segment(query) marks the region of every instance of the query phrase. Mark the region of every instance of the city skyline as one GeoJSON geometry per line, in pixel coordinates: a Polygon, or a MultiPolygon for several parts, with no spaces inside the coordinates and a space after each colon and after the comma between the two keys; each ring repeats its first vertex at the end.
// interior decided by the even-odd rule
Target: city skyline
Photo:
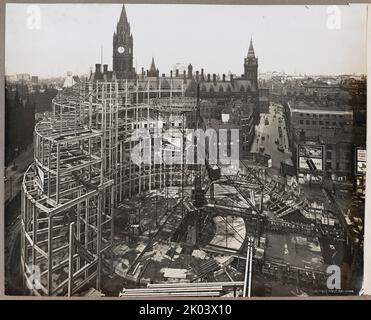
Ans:
{"type": "Polygon", "coordinates": [[[6,57],[7,74],[17,74],[5,78],[4,197],[5,225],[4,268],[5,294],[9,296],[33,296],[146,298],[150,297],[219,298],[342,296],[360,296],[367,291],[363,281],[369,268],[364,262],[367,139],[366,14],[368,6],[237,6],[49,4],[45,5],[11,5],[7,6],[6,57]]]}
{"type": "MultiPolygon", "coordinates": [[[[205,73],[231,74],[243,74],[243,58],[247,53],[250,38],[253,37],[255,52],[259,59],[259,73],[273,71],[284,72],[288,74],[324,74],[328,75],[345,74],[366,74],[366,5],[339,6],[341,14],[341,27],[338,31],[328,29],[326,23],[329,15],[326,11],[327,6],[289,7],[269,6],[265,7],[251,6],[206,6],[184,5],[125,5],[134,40],[134,66],[139,74],[142,67],[148,69],[153,56],[160,73],[168,73],[176,63],[192,64],[195,70],[205,69],[205,73]],[[181,17],[185,22],[179,23],[181,17]],[[280,26],[279,21],[286,22],[280,26]]],[[[121,11],[121,4],[109,5],[40,5],[41,29],[31,30],[27,28],[27,9],[30,5],[20,4],[7,4],[5,63],[7,75],[27,73],[44,78],[65,76],[68,71],[79,75],[88,74],[93,65],[101,62],[101,48],[103,48],[103,61],[112,70],[112,36],[121,11]],[[98,25],[95,21],[105,21],[98,25]]]]}

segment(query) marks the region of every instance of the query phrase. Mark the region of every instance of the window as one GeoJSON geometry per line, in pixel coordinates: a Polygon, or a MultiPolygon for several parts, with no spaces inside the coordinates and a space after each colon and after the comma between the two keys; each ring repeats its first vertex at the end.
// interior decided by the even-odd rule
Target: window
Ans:
{"type": "Polygon", "coordinates": [[[323,125],[323,121],[319,121],[319,125],[323,125]]]}
{"type": "Polygon", "coordinates": [[[312,121],[312,124],[315,125],[317,124],[317,121],[312,121]]]}
{"type": "Polygon", "coordinates": [[[318,116],[315,114],[313,114],[313,117],[316,118],[318,116]]]}
{"type": "Polygon", "coordinates": [[[333,121],[332,124],[334,126],[336,126],[336,121],[333,121]]]}
{"type": "Polygon", "coordinates": [[[326,121],[325,123],[327,126],[330,125],[329,121],[326,121]]]}
{"type": "Polygon", "coordinates": [[[303,124],[303,120],[300,120],[300,124],[303,124]]]}
{"type": "Polygon", "coordinates": [[[300,113],[300,117],[303,117],[303,115],[304,114],[300,113]]]}
{"type": "Polygon", "coordinates": [[[326,170],[331,170],[332,168],[332,163],[330,162],[326,162],[326,170]]]}
{"type": "Polygon", "coordinates": [[[326,155],[327,159],[332,159],[332,152],[331,151],[327,151],[326,155]]]}
{"type": "Polygon", "coordinates": [[[324,116],[321,114],[319,114],[319,118],[322,118],[324,116]]]}
{"type": "Polygon", "coordinates": [[[310,123],[310,121],[308,120],[306,120],[306,124],[309,125],[310,123]]]}

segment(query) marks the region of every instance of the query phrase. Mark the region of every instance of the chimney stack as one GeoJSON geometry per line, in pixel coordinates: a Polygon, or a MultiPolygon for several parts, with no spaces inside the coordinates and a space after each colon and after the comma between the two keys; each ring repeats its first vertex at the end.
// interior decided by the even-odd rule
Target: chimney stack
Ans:
{"type": "Polygon", "coordinates": [[[174,71],[170,70],[170,78],[174,77],[173,76],[173,72],[174,71]]]}
{"type": "Polygon", "coordinates": [[[144,76],[144,67],[142,67],[142,76],[144,76]]]}
{"type": "Polygon", "coordinates": [[[225,82],[225,74],[223,74],[222,77],[222,81],[225,82]]]}
{"type": "Polygon", "coordinates": [[[231,83],[233,80],[233,75],[231,73],[230,78],[231,83]]]}
{"type": "Polygon", "coordinates": [[[196,80],[198,83],[199,79],[199,72],[197,69],[196,74],[196,80]]]}
{"type": "Polygon", "coordinates": [[[101,72],[101,64],[95,64],[95,73],[96,73],[100,74],[101,72]]]}
{"type": "Polygon", "coordinates": [[[108,69],[108,65],[106,64],[104,64],[103,67],[103,73],[106,74],[107,74],[108,69]]]}
{"type": "Polygon", "coordinates": [[[213,74],[213,82],[216,83],[216,74],[213,74]]]}
{"type": "Polygon", "coordinates": [[[210,76],[210,74],[207,74],[207,82],[210,82],[211,81],[210,76]]]}
{"type": "Polygon", "coordinates": [[[162,73],[162,77],[165,78],[165,73],[162,73]]]}
{"type": "Polygon", "coordinates": [[[179,69],[176,69],[176,77],[179,77],[179,69]]]}
{"type": "Polygon", "coordinates": [[[191,79],[192,79],[193,73],[193,66],[190,64],[188,67],[188,78],[191,79]]]}
{"type": "Polygon", "coordinates": [[[206,80],[204,78],[204,70],[202,67],[201,72],[201,81],[202,81],[206,80]]]}

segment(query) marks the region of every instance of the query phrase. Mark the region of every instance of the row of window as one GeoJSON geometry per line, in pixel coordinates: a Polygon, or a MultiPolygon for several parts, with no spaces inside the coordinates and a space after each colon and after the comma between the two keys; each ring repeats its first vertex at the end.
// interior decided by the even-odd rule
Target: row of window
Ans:
{"type": "MultiPolygon", "coordinates": [[[[145,124],[142,124],[142,126],[139,124],[134,124],[132,125],[133,129],[137,129],[138,127],[138,129],[142,127],[143,128],[148,128],[147,123],[143,123],[145,124]]],[[[180,122],[176,123],[172,122],[171,125],[173,127],[181,127],[182,125],[182,123],[180,122]]],[[[154,123],[149,123],[149,127],[152,128],[154,127],[154,123]]]]}
{"type": "MultiPolygon", "coordinates": [[[[240,92],[245,92],[247,89],[249,92],[250,88],[248,86],[246,90],[245,87],[241,85],[240,88],[240,92]]],[[[215,91],[217,88],[214,89],[214,86],[211,85],[209,88],[209,92],[215,92],[215,91]]],[[[219,92],[224,92],[224,87],[220,85],[218,89],[219,92]]],[[[232,90],[231,86],[228,85],[226,91],[227,92],[231,92],[232,90]]],[[[206,92],[207,90],[206,86],[202,86],[201,89],[202,92],[206,92]]]]}
{"type": "MultiPolygon", "coordinates": [[[[335,169],[334,167],[333,169],[332,162],[326,162],[326,170],[330,170],[335,169]]],[[[344,169],[348,170],[352,169],[352,167],[351,163],[346,163],[344,169]]],[[[338,162],[337,161],[336,166],[336,170],[340,170],[340,163],[338,162]]]]}
{"type": "MultiPolygon", "coordinates": [[[[333,126],[338,126],[336,125],[342,126],[347,124],[347,122],[341,122],[331,121],[333,122],[327,121],[318,121],[318,122],[314,120],[312,122],[309,120],[305,120],[305,124],[308,125],[324,125],[328,126],[332,125],[333,126]]],[[[304,124],[304,120],[300,120],[299,122],[300,124],[304,124]]]]}
{"type": "MultiPolygon", "coordinates": [[[[350,151],[346,151],[345,154],[345,159],[347,160],[351,160],[351,153],[350,151]]],[[[332,159],[332,152],[333,151],[329,150],[326,153],[326,157],[328,160],[332,159]]],[[[328,146],[327,149],[329,149],[329,148],[328,146]]]]}
{"type": "MultiPolygon", "coordinates": [[[[308,114],[308,112],[305,116],[309,117],[312,116],[313,118],[317,118],[318,115],[318,118],[330,118],[330,114],[308,114]]],[[[344,118],[345,116],[340,114],[336,115],[337,114],[333,114],[332,113],[331,118],[344,118]]],[[[300,113],[299,116],[302,117],[304,116],[305,115],[303,113],[300,113]]]]}

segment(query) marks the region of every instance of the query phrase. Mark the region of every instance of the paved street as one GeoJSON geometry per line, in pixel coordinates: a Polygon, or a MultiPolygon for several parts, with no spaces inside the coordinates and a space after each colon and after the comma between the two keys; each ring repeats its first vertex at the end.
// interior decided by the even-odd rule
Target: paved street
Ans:
{"type": "Polygon", "coordinates": [[[4,202],[10,201],[17,194],[21,187],[21,183],[23,178],[24,173],[30,164],[33,160],[33,145],[31,145],[15,159],[16,168],[14,171],[13,165],[10,165],[4,169],[4,180],[5,184],[4,189],[4,202]]]}
{"type": "Polygon", "coordinates": [[[256,138],[253,143],[251,150],[253,152],[259,152],[259,147],[264,147],[264,152],[262,153],[268,154],[272,157],[273,167],[275,169],[280,169],[280,162],[287,159],[291,162],[291,151],[289,150],[287,133],[285,121],[282,113],[279,110],[275,115],[275,107],[271,105],[269,114],[261,114],[260,122],[256,132],[256,138]],[[282,129],[282,137],[279,137],[279,133],[278,129],[279,125],[282,129]],[[282,152],[278,150],[279,146],[283,148],[282,152]],[[269,124],[265,124],[266,119],[268,120],[269,124]],[[275,143],[276,139],[278,140],[278,144],[275,143]],[[279,118],[282,118],[281,122],[279,122],[279,118]]]}

